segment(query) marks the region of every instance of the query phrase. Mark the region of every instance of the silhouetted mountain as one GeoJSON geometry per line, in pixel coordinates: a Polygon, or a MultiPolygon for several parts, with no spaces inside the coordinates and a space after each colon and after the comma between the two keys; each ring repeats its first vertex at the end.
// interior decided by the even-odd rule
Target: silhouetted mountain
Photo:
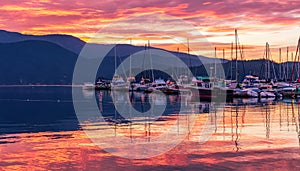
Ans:
{"type": "Polygon", "coordinates": [[[31,40],[27,41],[12,43],[0,43],[0,84],[38,84],[36,83],[45,84],[70,84],[72,79],[72,75],[74,66],[77,59],[77,55],[76,54],[57,45],[46,41],[31,40]]]}
{"type": "MultiPolygon", "coordinates": [[[[180,58],[183,62],[190,66],[197,66],[202,64],[202,62],[206,63],[207,62],[212,62],[213,60],[214,59],[203,56],[198,56],[190,54],[190,55],[185,53],[179,52],[175,52],[159,48],[152,47],[136,46],[131,45],[127,44],[119,44],[116,46],[117,50],[117,57],[122,61],[132,54],[134,54],[140,51],[146,50],[148,49],[161,50],[165,52],[170,53],[170,55],[173,55],[180,58]]],[[[114,50],[112,49],[107,55],[107,56],[112,57],[114,57],[114,50]]]]}
{"type": "Polygon", "coordinates": [[[0,43],[8,43],[24,41],[29,40],[39,40],[51,42],[61,46],[77,54],[79,54],[79,53],[84,45],[85,45],[85,42],[73,36],[67,35],[54,34],[48,35],[40,35],[42,36],[34,35],[28,35],[15,32],[9,32],[4,30],[0,30],[0,43]]]}
{"type": "MultiPolygon", "coordinates": [[[[72,82],[73,71],[79,53],[86,43],[83,41],[75,37],[67,35],[47,35],[43,36],[25,35],[19,33],[3,31],[0,30],[0,84],[71,84],[72,82]]],[[[166,56],[173,55],[180,58],[186,65],[191,66],[191,70],[196,75],[206,75],[207,72],[201,63],[213,63],[214,59],[202,56],[198,57],[194,55],[189,55],[185,53],[179,53],[151,47],[148,49],[158,50],[162,50],[166,56]]],[[[252,60],[248,61],[238,61],[238,77],[241,81],[245,75],[250,74],[256,75],[264,78],[265,74],[265,60],[252,60]]],[[[103,77],[107,79],[111,79],[114,73],[115,55],[114,49],[111,49],[107,54],[105,58],[99,67],[98,76],[103,77]]],[[[118,44],[116,47],[117,65],[123,62],[128,56],[139,52],[146,53],[146,48],[143,46],[136,46],[125,44],[118,44]]],[[[231,67],[232,69],[232,78],[235,78],[235,62],[231,66],[231,61],[223,60],[223,67],[227,79],[231,79],[231,67]]],[[[279,64],[271,62],[271,77],[279,79],[279,64]]],[[[165,63],[163,61],[151,61],[154,63],[161,65],[161,67],[171,67],[176,64],[165,63]]],[[[281,78],[289,79],[292,66],[292,62],[288,63],[289,73],[283,72],[281,74],[286,76],[281,78]]],[[[155,72],[156,77],[167,76],[160,72],[156,71],[155,72]]],[[[108,46],[109,45],[93,44],[97,48],[108,46]]],[[[146,58],[142,57],[139,62],[141,66],[146,58]]],[[[286,64],[281,64],[281,66],[286,68],[286,64]]],[[[88,59],[93,62],[94,59],[88,59]]],[[[134,70],[137,68],[131,68],[134,70]]]]}
{"type": "MultiPolygon", "coordinates": [[[[180,58],[187,66],[198,66],[202,64],[202,62],[208,63],[209,62],[213,62],[213,59],[202,56],[199,57],[194,55],[190,55],[183,53],[174,52],[162,49],[152,47],[146,48],[142,46],[134,46],[126,44],[118,44],[117,46],[116,44],[116,48],[117,54],[116,52],[117,66],[118,66],[128,57],[132,54],[134,55],[135,54],[139,52],[145,53],[145,56],[139,54],[140,60],[137,62],[140,63],[139,68],[132,68],[133,71],[142,69],[148,65],[150,65],[149,60],[150,59],[146,59],[149,55],[149,51],[148,53],[146,49],[157,50],[155,55],[152,50],[152,56],[157,55],[162,55],[161,58],[171,56],[180,58]],[[162,52],[161,54],[159,53],[162,52]]],[[[104,59],[99,68],[99,70],[98,75],[105,78],[112,78],[113,74],[114,74],[115,56],[114,48],[110,50],[110,51],[104,59]]],[[[153,66],[154,65],[159,66],[162,68],[170,68],[177,64],[175,63],[165,63],[164,60],[160,60],[162,61],[152,61],[153,66]]],[[[159,78],[161,74],[161,72],[158,73],[160,74],[155,74],[154,73],[155,77],[159,78]]],[[[123,68],[123,70],[127,71],[130,69],[128,68],[123,68]]]]}
{"type": "MultiPolygon", "coordinates": [[[[238,60],[237,63],[237,67],[238,81],[242,81],[243,80],[245,76],[250,74],[252,75],[259,76],[261,80],[262,79],[269,79],[266,75],[267,69],[266,71],[266,66],[267,60],[261,59],[257,59],[259,60],[246,60],[248,61],[238,60]]],[[[274,62],[270,61],[270,78],[272,79],[288,81],[290,78],[292,71],[293,66],[293,62],[287,62],[279,64],[274,62]]],[[[227,79],[234,79],[236,78],[235,61],[227,61],[223,63],[223,67],[226,78],[227,79]]],[[[207,75],[207,74],[204,67],[202,66],[198,66],[200,67],[193,67],[192,70],[195,71],[196,75],[207,75]]],[[[299,73],[297,68],[296,66],[298,65],[295,65],[294,73],[292,79],[295,81],[298,77],[297,73],[299,73]]]]}

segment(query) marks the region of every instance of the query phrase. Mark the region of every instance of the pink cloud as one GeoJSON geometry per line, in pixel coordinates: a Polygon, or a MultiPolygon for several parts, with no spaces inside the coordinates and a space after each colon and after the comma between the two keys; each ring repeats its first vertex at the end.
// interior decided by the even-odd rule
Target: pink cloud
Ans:
{"type": "MultiPolygon", "coordinates": [[[[39,1],[25,0],[21,1],[17,0],[0,0],[0,23],[1,29],[22,32],[38,34],[59,33],[71,34],[86,38],[88,34],[91,34],[106,24],[119,19],[125,19],[130,16],[139,15],[145,13],[160,13],[180,18],[191,23],[196,28],[203,30],[207,33],[206,37],[217,37],[219,36],[232,37],[233,28],[238,28],[241,33],[254,32],[259,32],[267,34],[270,32],[280,32],[283,28],[298,27],[300,16],[300,1],[292,0],[283,1],[275,0],[262,0],[258,1],[248,0],[244,1],[232,0],[227,0],[223,1],[217,0],[174,0],[170,1],[160,0],[142,0],[144,1],[133,0],[125,3],[124,1],[118,0],[92,1],[70,0],[37,0],[39,1]],[[272,30],[269,29],[271,24],[272,30]]],[[[131,34],[124,29],[118,30],[118,28],[111,30],[111,34],[131,34]]],[[[142,18],[140,21],[129,21],[128,25],[139,22],[141,27],[144,22],[142,18]]],[[[164,27],[172,27],[172,22],[164,24],[164,27]]],[[[177,34],[183,36],[184,34],[175,30],[172,34],[177,34]]],[[[145,34],[140,34],[140,36],[149,35],[153,33],[144,32],[145,34]]],[[[142,28],[137,27],[135,31],[141,32],[142,28]]]]}

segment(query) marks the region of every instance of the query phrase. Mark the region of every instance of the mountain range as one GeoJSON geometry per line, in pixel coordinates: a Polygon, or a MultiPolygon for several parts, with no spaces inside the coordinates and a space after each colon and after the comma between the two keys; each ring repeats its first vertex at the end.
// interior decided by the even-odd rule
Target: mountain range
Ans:
{"type": "MultiPolygon", "coordinates": [[[[46,84],[72,84],[73,71],[78,57],[82,49],[87,43],[73,36],[56,34],[50,35],[28,35],[15,32],[0,30],[0,85],[11,85],[46,84]]],[[[214,59],[208,58],[204,56],[198,56],[175,52],[151,47],[146,47],[148,48],[161,50],[179,57],[186,65],[190,66],[195,75],[206,75],[202,62],[213,63],[214,59]]],[[[265,62],[264,60],[252,60],[248,61],[238,61],[238,77],[240,81],[243,78],[245,74],[254,74],[260,76],[264,75],[263,67],[265,62]]],[[[98,76],[108,79],[112,78],[114,72],[115,54],[113,48],[106,56],[104,61],[99,67],[98,76]]],[[[118,55],[117,62],[117,66],[130,55],[141,51],[145,49],[145,46],[136,46],[125,44],[119,44],[116,46],[118,55]]],[[[222,60],[222,64],[227,78],[230,78],[232,65],[230,60],[222,60]]],[[[272,73],[278,76],[279,64],[271,62],[272,66],[272,73]]],[[[288,66],[291,71],[292,63],[289,63],[288,66]]],[[[95,44],[97,46],[102,47],[107,45],[95,44]]],[[[232,77],[235,78],[234,71],[232,77]]],[[[286,64],[281,64],[282,66],[286,66],[286,64]]]]}

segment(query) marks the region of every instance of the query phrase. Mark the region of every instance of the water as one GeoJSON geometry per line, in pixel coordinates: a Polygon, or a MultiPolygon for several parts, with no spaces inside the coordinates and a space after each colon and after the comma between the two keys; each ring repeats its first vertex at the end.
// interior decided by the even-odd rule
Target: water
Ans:
{"type": "MultiPolygon", "coordinates": [[[[197,103],[189,102],[187,97],[181,96],[170,96],[135,94],[131,95],[119,93],[116,97],[117,102],[129,98],[137,111],[143,112],[152,111],[150,103],[154,103],[155,107],[166,104],[167,108],[162,115],[132,116],[125,118],[115,110],[110,93],[105,91],[95,93],[78,89],[81,93],[82,99],[77,103],[88,104],[96,97],[99,110],[104,114],[105,121],[98,120],[93,117],[87,117],[87,122],[80,124],[75,114],[72,101],[71,88],[63,87],[14,87],[0,89],[0,106],[1,110],[0,121],[0,170],[122,170],[246,170],[256,170],[260,169],[269,170],[300,170],[300,155],[299,144],[300,132],[299,128],[300,106],[298,100],[286,99],[282,100],[234,99],[233,102],[217,106],[216,104],[205,102],[197,103]],[[187,130],[187,134],[182,142],[170,150],[157,156],[145,159],[129,159],[113,155],[108,149],[121,150],[117,154],[122,155],[128,151],[128,145],[124,144],[124,147],[115,147],[113,143],[108,146],[96,146],[82,129],[97,130],[101,132],[99,137],[101,141],[111,140],[115,137],[124,136],[132,141],[130,150],[144,153],[133,143],[137,141],[144,142],[144,147],[154,141],[157,136],[161,135],[171,126],[175,126],[171,133],[173,139],[187,130]],[[180,103],[185,100],[189,107],[185,112],[194,112],[196,115],[178,114],[181,109],[180,103]],[[207,142],[200,139],[206,136],[205,126],[207,122],[211,127],[207,142]]],[[[160,141],[160,145],[168,144],[168,140],[160,141]]]]}

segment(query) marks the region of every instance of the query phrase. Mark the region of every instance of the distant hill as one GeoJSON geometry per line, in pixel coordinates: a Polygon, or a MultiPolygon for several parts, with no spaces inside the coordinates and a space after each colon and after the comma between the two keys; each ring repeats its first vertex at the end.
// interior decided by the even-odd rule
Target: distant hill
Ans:
{"type": "Polygon", "coordinates": [[[77,54],[68,50],[63,48],[56,44],[44,41],[34,40],[25,41],[13,43],[0,43],[0,84],[70,84],[72,79],[73,69],[75,65],[77,58],[77,54]]]}
{"type": "MultiPolygon", "coordinates": [[[[58,45],[77,54],[79,54],[82,48],[83,48],[86,43],[78,38],[74,37],[74,36],[58,34],[42,35],[31,35],[23,34],[16,32],[11,32],[3,30],[0,30],[0,43],[10,43],[23,41],[30,40],[37,40],[46,41],[57,44],[58,45]]],[[[119,57],[122,59],[128,57],[129,55],[145,49],[145,47],[143,46],[135,46],[127,44],[121,44],[117,46],[119,57]]],[[[199,65],[198,60],[198,58],[194,55],[189,55],[185,53],[180,53],[164,50],[178,56],[182,59],[187,63],[189,63],[189,56],[191,59],[191,65],[199,65]]],[[[201,60],[209,60],[211,59],[203,56],[200,56],[201,60]]],[[[107,55],[110,56],[114,56],[114,51],[112,51],[107,55]]],[[[98,46],[106,46],[104,45],[98,44],[98,46]]],[[[159,49],[157,48],[152,48],[155,49],[159,49]]]]}
{"type": "MultiPolygon", "coordinates": [[[[78,55],[86,43],[83,41],[75,37],[67,35],[47,35],[43,36],[25,35],[19,33],[0,30],[0,85],[15,84],[71,84],[72,82],[73,70],[78,57],[78,55]]],[[[185,53],[179,53],[160,49],[180,58],[184,63],[190,66],[195,75],[205,75],[207,74],[201,62],[213,63],[214,59],[202,56],[198,57],[194,55],[189,55],[185,53]]],[[[265,60],[252,60],[248,61],[238,61],[238,77],[241,81],[246,74],[253,74],[263,78],[265,75],[265,60]]],[[[106,56],[104,61],[99,67],[98,76],[108,79],[112,78],[114,71],[114,48],[106,56]]],[[[125,44],[120,44],[116,46],[117,52],[117,63],[118,65],[129,56],[146,49],[142,46],[136,46],[125,44]]],[[[223,62],[223,66],[227,79],[231,79],[231,61],[225,60],[223,62]]],[[[279,64],[271,62],[271,76],[274,77],[274,72],[277,78],[279,78],[279,64]]],[[[153,61],[166,67],[170,67],[170,64],[167,64],[160,61],[153,61]]],[[[289,78],[291,71],[292,65],[291,61],[288,65],[289,75],[284,78],[289,78]]],[[[235,78],[235,62],[232,66],[232,78],[235,78]]],[[[159,77],[164,75],[160,72],[154,72],[159,77]]],[[[107,45],[93,44],[96,46],[105,46],[107,45]]],[[[286,68],[286,63],[280,65],[286,68]]],[[[158,48],[149,47],[153,50],[158,48]]],[[[140,62],[142,64],[143,60],[142,58],[140,62]]]]}
{"type": "MultiPolygon", "coordinates": [[[[266,65],[267,61],[263,59],[256,59],[258,60],[253,60],[241,61],[243,60],[238,61],[238,81],[242,81],[245,76],[250,74],[253,75],[258,76],[262,79],[268,79],[266,76],[266,65]]],[[[281,64],[271,61],[270,62],[270,77],[273,79],[288,81],[289,81],[292,71],[293,66],[293,62],[289,62],[281,63],[281,64]]],[[[235,79],[235,61],[228,61],[223,64],[223,66],[226,76],[227,79],[231,79],[231,71],[232,71],[232,79],[235,79]],[[232,70],[231,70],[231,66],[232,66],[232,70]]],[[[293,80],[297,80],[297,73],[299,73],[295,65],[293,80]]]]}
{"type": "Polygon", "coordinates": [[[58,34],[44,35],[39,36],[37,35],[28,35],[15,32],[9,32],[4,30],[0,30],[0,43],[8,43],[24,41],[29,40],[39,40],[51,42],[61,46],[77,54],[81,51],[82,47],[87,43],[78,38],[68,35],[62,35],[58,34]]]}

